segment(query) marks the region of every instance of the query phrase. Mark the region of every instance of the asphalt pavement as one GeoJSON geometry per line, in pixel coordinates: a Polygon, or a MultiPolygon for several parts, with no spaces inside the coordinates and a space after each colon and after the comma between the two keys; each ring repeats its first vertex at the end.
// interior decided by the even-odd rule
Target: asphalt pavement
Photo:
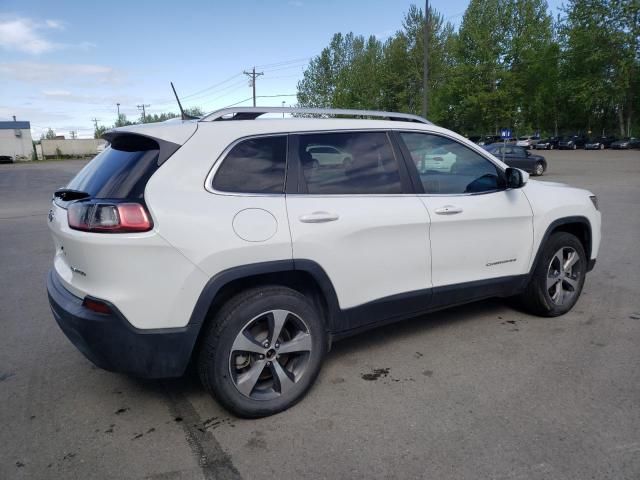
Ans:
{"type": "Polygon", "coordinates": [[[54,255],[46,219],[52,191],[66,183],[85,162],[73,160],[0,166],[0,479],[86,478],[153,479],[323,479],[421,478],[430,479],[640,479],[640,151],[545,152],[550,167],[543,180],[564,182],[590,189],[598,195],[603,216],[603,241],[595,270],[588,275],[583,294],[573,311],[559,319],[541,319],[520,312],[500,300],[489,300],[409,320],[336,343],[313,389],[301,403],[284,413],[261,420],[241,420],[230,415],[203,391],[194,375],[171,381],[141,381],[95,368],[61,333],[49,311],[44,280],[54,255]]]}

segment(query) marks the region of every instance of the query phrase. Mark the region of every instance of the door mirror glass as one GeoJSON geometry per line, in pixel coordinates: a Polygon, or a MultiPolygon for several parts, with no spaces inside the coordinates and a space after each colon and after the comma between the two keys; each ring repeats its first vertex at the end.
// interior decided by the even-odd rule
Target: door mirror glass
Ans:
{"type": "Polygon", "coordinates": [[[521,170],[514,168],[507,168],[505,171],[506,181],[507,187],[512,189],[519,188],[523,187],[525,183],[525,179],[521,170]]]}

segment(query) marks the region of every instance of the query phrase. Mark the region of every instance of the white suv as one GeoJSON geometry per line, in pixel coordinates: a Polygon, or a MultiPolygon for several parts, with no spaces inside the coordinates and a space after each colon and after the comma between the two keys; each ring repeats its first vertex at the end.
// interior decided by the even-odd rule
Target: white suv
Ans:
{"type": "Polygon", "coordinates": [[[54,266],[47,280],[52,311],[62,330],[84,355],[101,368],[152,378],[180,376],[193,359],[204,385],[225,407],[243,417],[259,417],[282,411],[300,400],[313,383],[332,340],[380,325],[446,307],[490,297],[519,296],[530,312],[545,316],[563,315],[577,303],[587,272],[593,268],[599,247],[601,218],[593,193],[559,184],[528,181],[527,173],[509,167],[467,139],[415,116],[385,112],[272,108],[234,108],[215,112],[196,121],[175,121],[117,128],[104,136],[111,143],[64,188],[55,193],[48,221],[55,243],[54,266]],[[317,145],[340,153],[340,163],[313,157],[317,145]],[[319,114],[322,118],[258,118],[273,113],[319,114]],[[423,158],[448,158],[438,170],[423,158]]]}

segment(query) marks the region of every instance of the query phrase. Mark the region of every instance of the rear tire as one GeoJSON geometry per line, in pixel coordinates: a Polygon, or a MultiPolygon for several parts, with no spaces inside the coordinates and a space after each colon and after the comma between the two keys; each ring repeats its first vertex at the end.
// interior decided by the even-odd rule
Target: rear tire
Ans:
{"type": "Polygon", "coordinates": [[[587,265],[587,261],[584,249],[579,239],[570,233],[562,232],[555,232],[549,239],[543,247],[542,253],[525,290],[518,298],[527,312],[544,317],[553,317],[563,315],[572,309],[580,296],[585,280],[587,265]]]}
{"type": "Polygon", "coordinates": [[[237,295],[224,304],[207,325],[198,357],[198,370],[203,387],[227,409],[240,417],[257,418],[276,414],[296,404],[312,386],[320,370],[327,348],[327,336],[323,322],[311,302],[297,291],[282,286],[264,286],[247,290],[237,295]]]}

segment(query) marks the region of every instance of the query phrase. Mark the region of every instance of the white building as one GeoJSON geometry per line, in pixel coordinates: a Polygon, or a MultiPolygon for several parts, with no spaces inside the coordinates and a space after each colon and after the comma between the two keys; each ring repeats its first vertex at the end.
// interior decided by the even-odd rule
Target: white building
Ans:
{"type": "Polygon", "coordinates": [[[0,121],[0,162],[5,161],[27,161],[32,160],[33,146],[30,126],[30,122],[26,121],[16,121],[14,116],[14,121],[0,121]]]}

